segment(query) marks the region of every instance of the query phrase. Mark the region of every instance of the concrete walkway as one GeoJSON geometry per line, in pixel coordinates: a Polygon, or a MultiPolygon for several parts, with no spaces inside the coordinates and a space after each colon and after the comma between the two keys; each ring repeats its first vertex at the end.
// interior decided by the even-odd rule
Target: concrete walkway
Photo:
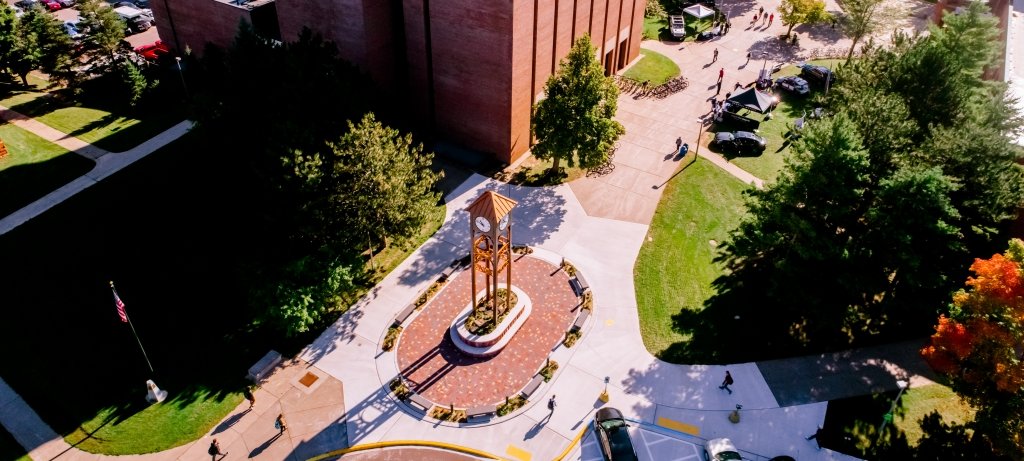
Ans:
{"type": "MultiPolygon", "coordinates": [[[[928,382],[912,343],[871,350],[768,362],[713,365],[674,365],[658,360],[647,351],[641,338],[632,268],[661,195],[661,186],[682,166],[665,157],[679,135],[693,144],[700,129],[699,116],[708,110],[709,85],[715,82],[719,67],[694,68],[708,62],[714,46],[721,47],[718,66],[729,68],[725,82],[754,80],[757,66],[743,64],[747,50],[770,49],[772,35],[782,33],[779,21],[769,30],[743,30],[757,4],[734,0],[721,6],[733,16],[734,30],[721,41],[699,44],[643,43],[679,62],[690,80],[690,88],[661,101],[620,99],[619,117],[627,128],[613,174],[549,188],[512,187],[474,174],[446,197],[446,220],[443,227],[299,355],[301,359],[344,383],[345,426],[349,445],[391,440],[424,439],[463,445],[512,459],[551,460],[590,422],[607,379],[610,404],[630,418],[647,423],[685,430],[699,439],[729,437],[756,461],[783,454],[805,461],[851,459],[842,454],[820,449],[804,438],[822,424],[829,396],[855,395],[895,388],[895,379],[909,377],[914,384],[928,382]],[[394,353],[381,352],[379,346],[395,314],[412,301],[453,260],[468,253],[468,221],[463,209],[484,190],[496,190],[519,201],[512,217],[515,243],[535,247],[535,256],[555,260],[567,258],[587,277],[594,294],[594,313],[577,345],[570,349],[559,346],[552,351],[552,359],[562,364],[553,380],[538,391],[530,403],[512,415],[483,424],[459,426],[430,420],[392,397],[386,385],[399,371],[394,353]],[[732,394],[717,388],[727,369],[736,378],[732,394]],[[733,425],[727,415],[738,404],[743,404],[742,421],[733,425]],[[552,415],[543,403],[557,394],[558,408],[552,415]]],[[[52,431],[31,435],[42,423],[2,387],[0,393],[0,420],[21,439],[38,440],[39,447],[53,441],[52,431]]],[[[762,182],[702,148],[700,157],[719,165],[742,181],[760,186],[762,182]]],[[[805,48],[816,40],[834,40],[827,29],[798,28],[805,48]]],[[[192,459],[176,448],[163,453],[131,457],[145,460],[192,459]]],[[[770,0],[758,4],[774,11],[779,1],[770,0]]],[[[569,460],[581,457],[578,447],[569,460]]]]}
{"type": "Polygon", "coordinates": [[[125,152],[115,153],[108,152],[10,109],[0,106],[0,119],[19,127],[58,145],[65,149],[95,161],[95,165],[90,171],[39,199],[1,219],[0,220],[0,235],[4,234],[57,205],[85,189],[166,145],[184,135],[194,124],[190,121],[183,121],[141,144],[125,152]]]}

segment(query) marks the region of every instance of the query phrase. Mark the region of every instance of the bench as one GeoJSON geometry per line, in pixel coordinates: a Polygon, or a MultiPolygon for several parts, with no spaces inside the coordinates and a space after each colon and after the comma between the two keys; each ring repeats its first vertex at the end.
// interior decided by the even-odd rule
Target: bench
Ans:
{"type": "Polygon", "coordinates": [[[396,327],[400,326],[403,323],[413,314],[416,309],[416,304],[412,303],[402,310],[395,318],[393,322],[393,326],[396,327]]]}
{"type": "Polygon", "coordinates": [[[543,377],[540,375],[536,375],[527,385],[520,393],[523,398],[528,399],[538,390],[540,386],[543,382],[543,377]]]}
{"type": "Polygon", "coordinates": [[[429,412],[432,407],[433,407],[433,403],[422,396],[416,393],[411,393],[408,399],[414,405],[421,408],[425,412],[429,412]]]}
{"type": "Polygon", "coordinates": [[[281,354],[273,350],[271,350],[262,358],[248,370],[247,377],[254,382],[258,383],[268,376],[270,373],[282,360],[281,354]]]}
{"type": "Polygon", "coordinates": [[[582,309],[576,320],[572,326],[570,331],[575,332],[580,330],[584,325],[586,321],[590,315],[590,311],[586,309],[582,309]]]}
{"type": "Polygon", "coordinates": [[[570,286],[577,297],[581,297],[585,292],[589,290],[589,286],[584,278],[578,272],[574,277],[569,279],[570,286]]]}
{"type": "Polygon", "coordinates": [[[477,406],[471,407],[466,410],[466,414],[468,422],[472,422],[475,420],[483,420],[490,419],[491,416],[496,414],[497,410],[497,405],[479,405],[477,406]]]}
{"type": "Polygon", "coordinates": [[[441,278],[442,281],[445,281],[450,278],[453,273],[461,266],[461,261],[457,260],[453,262],[442,271],[441,278]]]}

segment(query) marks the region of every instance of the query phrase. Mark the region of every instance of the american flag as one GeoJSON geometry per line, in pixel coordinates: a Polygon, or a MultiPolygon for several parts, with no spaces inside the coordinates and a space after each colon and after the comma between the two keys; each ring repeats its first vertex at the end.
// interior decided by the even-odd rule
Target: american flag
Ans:
{"type": "Polygon", "coordinates": [[[125,305],[116,292],[117,291],[113,291],[113,294],[118,314],[120,317],[121,321],[127,323],[128,319],[125,309],[125,305]]]}

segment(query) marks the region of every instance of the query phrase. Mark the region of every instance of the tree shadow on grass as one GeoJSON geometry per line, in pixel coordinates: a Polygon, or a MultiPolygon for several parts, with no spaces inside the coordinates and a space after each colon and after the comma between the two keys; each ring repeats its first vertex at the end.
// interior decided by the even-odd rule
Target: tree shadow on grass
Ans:
{"type": "MultiPolygon", "coordinates": [[[[6,216],[42,197],[90,171],[96,163],[75,153],[69,152],[42,162],[16,165],[5,169],[0,169],[0,217],[6,216]]],[[[4,162],[0,160],[0,168],[4,162]]]]}

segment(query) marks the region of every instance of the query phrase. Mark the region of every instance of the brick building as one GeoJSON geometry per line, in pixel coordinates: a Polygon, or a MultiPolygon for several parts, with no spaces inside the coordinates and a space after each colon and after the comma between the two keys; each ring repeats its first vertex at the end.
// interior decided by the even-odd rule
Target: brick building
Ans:
{"type": "Polygon", "coordinates": [[[530,149],[530,110],[561,58],[567,54],[574,39],[589,33],[608,74],[620,70],[639,55],[645,0],[257,0],[251,2],[216,0],[153,0],[151,4],[163,40],[181,50],[187,47],[198,53],[207,42],[226,47],[231,43],[240,21],[247,21],[264,36],[293,41],[305,25],[337,44],[342,57],[368,72],[387,91],[401,96],[404,107],[439,137],[492,156],[500,162],[510,163],[530,149]]]}

